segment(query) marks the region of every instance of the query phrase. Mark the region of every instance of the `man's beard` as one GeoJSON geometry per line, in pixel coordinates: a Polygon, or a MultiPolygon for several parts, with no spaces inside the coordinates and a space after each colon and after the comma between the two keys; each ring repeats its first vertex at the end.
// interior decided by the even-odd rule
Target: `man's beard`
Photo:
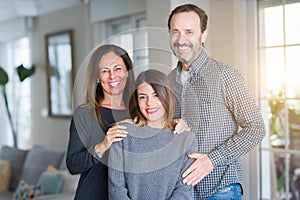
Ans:
{"type": "Polygon", "coordinates": [[[186,41],[185,43],[181,44],[177,43],[179,42],[174,42],[172,46],[171,47],[173,53],[177,58],[180,62],[185,63],[191,63],[196,60],[197,57],[199,56],[202,49],[201,48],[199,45],[200,44],[189,42],[191,41],[186,41]],[[178,53],[177,53],[176,49],[179,49],[176,47],[187,47],[191,49],[191,52],[188,53],[187,56],[183,57],[179,56],[182,54],[178,53]]]}

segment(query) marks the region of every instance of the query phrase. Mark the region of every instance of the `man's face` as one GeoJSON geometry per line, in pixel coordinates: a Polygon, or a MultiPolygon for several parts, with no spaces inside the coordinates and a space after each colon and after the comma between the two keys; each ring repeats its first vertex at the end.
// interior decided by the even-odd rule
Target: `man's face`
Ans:
{"type": "Polygon", "coordinates": [[[185,12],[174,14],[170,22],[170,45],[175,56],[183,63],[191,63],[196,60],[199,56],[202,50],[202,44],[205,40],[207,35],[207,31],[206,30],[201,34],[200,18],[196,13],[191,11],[192,12],[185,12]]]}

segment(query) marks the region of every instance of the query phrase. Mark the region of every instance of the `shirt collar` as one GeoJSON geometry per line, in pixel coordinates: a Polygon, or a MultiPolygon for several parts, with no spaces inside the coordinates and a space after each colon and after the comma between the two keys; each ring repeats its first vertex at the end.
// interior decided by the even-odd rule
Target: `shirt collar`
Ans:
{"type": "MultiPolygon", "coordinates": [[[[206,52],[205,53],[204,48],[201,53],[200,54],[200,55],[192,64],[189,69],[190,78],[191,77],[192,77],[196,75],[204,64],[208,56],[206,52]]],[[[180,75],[182,68],[182,64],[179,60],[177,64],[177,70],[176,68],[177,73],[176,78],[177,82],[181,82],[180,79],[180,75]]]]}

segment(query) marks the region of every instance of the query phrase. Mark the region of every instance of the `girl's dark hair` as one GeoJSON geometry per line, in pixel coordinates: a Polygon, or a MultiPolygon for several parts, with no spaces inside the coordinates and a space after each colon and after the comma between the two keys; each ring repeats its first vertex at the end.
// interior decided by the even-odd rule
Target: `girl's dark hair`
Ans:
{"type": "Polygon", "coordinates": [[[129,103],[129,109],[130,115],[132,119],[136,117],[138,117],[138,122],[136,123],[142,126],[145,125],[147,120],[146,119],[143,115],[139,108],[138,101],[138,97],[137,90],[139,86],[143,83],[147,83],[151,86],[158,96],[166,112],[166,117],[165,121],[164,128],[173,128],[173,121],[175,101],[175,96],[172,89],[171,89],[169,81],[167,76],[163,73],[159,71],[150,69],[150,70],[145,71],[140,74],[139,75],[136,80],[134,88],[135,88],[134,92],[131,96],[129,103]]]}

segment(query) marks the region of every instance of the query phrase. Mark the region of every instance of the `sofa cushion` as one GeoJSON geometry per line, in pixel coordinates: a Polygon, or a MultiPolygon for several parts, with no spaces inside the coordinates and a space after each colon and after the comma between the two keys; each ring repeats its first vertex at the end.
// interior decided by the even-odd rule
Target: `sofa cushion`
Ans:
{"type": "Polygon", "coordinates": [[[9,191],[9,186],[11,174],[11,165],[9,161],[5,160],[0,160],[0,193],[5,193],[9,191]]]}
{"type": "Polygon", "coordinates": [[[63,184],[61,192],[64,193],[75,193],[77,188],[78,182],[80,178],[80,174],[73,175],[72,176],[68,170],[59,170],[54,167],[51,165],[49,166],[48,166],[46,171],[50,173],[57,174],[61,174],[63,177],[63,184]]]}
{"type": "Polygon", "coordinates": [[[67,170],[66,161],[66,153],[65,153],[60,165],[59,169],[62,170],[67,170]]]}
{"type": "Polygon", "coordinates": [[[6,146],[2,146],[0,156],[0,158],[4,160],[8,160],[11,164],[12,168],[12,171],[10,181],[9,189],[12,191],[14,191],[17,187],[20,180],[20,178],[22,171],[25,159],[28,151],[26,150],[22,150],[12,147],[6,146]]]}
{"type": "Polygon", "coordinates": [[[34,200],[74,200],[75,196],[75,193],[71,194],[73,193],[59,193],[61,194],[45,195],[39,196],[34,198],[34,200]]]}
{"type": "Polygon", "coordinates": [[[22,172],[21,179],[31,184],[36,184],[36,183],[42,172],[46,170],[47,166],[52,165],[55,167],[59,166],[61,161],[64,154],[64,152],[59,150],[45,149],[46,148],[36,146],[31,149],[28,154],[25,161],[22,172]]]}
{"type": "Polygon", "coordinates": [[[63,177],[64,181],[62,189],[63,194],[64,193],[68,193],[72,194],[73,192],[75,195],[77,187],[80,178],[80,174],[72,175],[67,170],[63,170],[61,173],[63,177]]]}
{"type": "Polygon", "coordinates": [[[46,194],[55,194],[60,193],[63,183],[63,178],[62,174],[56,174],[48,172],[43,172],[39,178],[37,185],[41,185],[43,189],[45,195],[46,194]]]}
{"type": "Polygon", "coordinates": [[[0,195],[0,200],[12,200],[13,194],[13,192],[7,192],[9,193],[4,193],[0,195]]]}
{"type": "Polygon", "coordinates": [[[41,186],[39,185],[33,185],[29,184],[22,180],[19,183],[17,188],[13,196],[13,200],[31,200],[35,197],[43,194],[43,191],[41,186]]]}

